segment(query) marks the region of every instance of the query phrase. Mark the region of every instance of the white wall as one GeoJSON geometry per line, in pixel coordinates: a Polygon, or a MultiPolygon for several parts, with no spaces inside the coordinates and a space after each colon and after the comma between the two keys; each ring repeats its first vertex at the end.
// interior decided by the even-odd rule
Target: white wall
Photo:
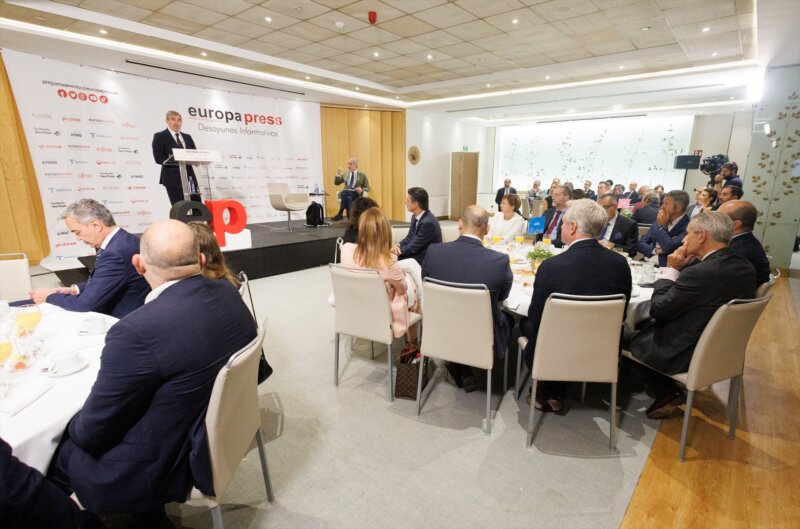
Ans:
{"type": "Polygon", "coordinates": [[[420,150],[420,162],[415,166],[406,160],[406,187],[418,186],[427,189],[430,199],[430,209],[436,216],[447,216],[449,212],[451,152],[462,151],[465,145],[469,152],[479,152],[479,166],[478,183],[479,193],[491,192],[494,151],[494,128],[481,126],[473,123],[436,115],[430,115],[420,111],[408,110],[406,114],[406,149],[416,145],[420,150]]]}
{"type": "MultiPolygon", "coordinates": [[[[703,158],[717,154],[727,154],[731,161],[738,163],[740,176],[745,173],[752,129],[753,115],[750,111],[727,114],[707,115],[700,115],[696,116],[690,147],[690,152],[699,149],[703,151],[703,158]]],[[[699,170],[689,170],[684,188],[693,197],[693,189],[704,186],[708,183],[708,177],[699,170]]],[[[745,187],[745,196],[747,192],[745,187]]]]}

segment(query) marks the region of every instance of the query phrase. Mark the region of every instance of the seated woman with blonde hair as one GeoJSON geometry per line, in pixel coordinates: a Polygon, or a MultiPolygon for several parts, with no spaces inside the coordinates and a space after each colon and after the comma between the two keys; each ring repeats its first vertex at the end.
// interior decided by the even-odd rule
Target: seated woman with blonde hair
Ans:
{"type": "Polygon", "coordinates": [[[205,262],[201,266],[201,272],[204,277],[211,279],[225,279],[238,289],[240,285],[239,281],[232,271],[227,267],[224,256],[219,246],[215,235],[209,226],[203,222],[199,221],[193,221],[188,223],[189,228],[193,231],[198,242],[200,251],[205,258],[205,262]]]}
{"type": "Polygon", "coordinates": [[[392,241],[391,229],[385,214],[378,208],[374,207],[366,210],[360,215],[356,244],[346,242],[341,248],[341,263],[345,266],[358,269],[376,269],[384,280],[391,306],[393,325],[393,333],[396,338],[406,333],[409,341],[416,341],[417,327],[409,328],[409,310],[416,312],[416,287],[413,281],[408,278],[399,264],[396,256],[391,253],[392,241]]]}
{"type": "Polygon", "coordinates": [[[503,196],[500,206],[500,211],[492,216],[489,223],[489,231],[487,235],[490,237],[498,236],[502,238],[503,242],[508,243],[512,242],[517,235],[521,235],[525,226],[525,219],[515,211],[520,207],[521,202],[519,197],[515,193],[503,196]]]}

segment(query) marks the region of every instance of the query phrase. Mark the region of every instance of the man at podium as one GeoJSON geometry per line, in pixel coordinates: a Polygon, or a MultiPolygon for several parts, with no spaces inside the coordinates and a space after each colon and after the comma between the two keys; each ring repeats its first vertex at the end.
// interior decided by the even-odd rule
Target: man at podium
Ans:
{"type": "MultiPolygon", "coordinates": [[[[166,113],[166,129],[155,134],[152,143],[153,155],[156,163],[161,165],[160,185],[165,186],[172,205],[184,199],[179,167],[174,163],[172,155],[173,148],[184,149],[196,149],[195,143],[190,135],[181,132],[182,122],[182,115],[173,109],[166,113]]],[[[201,201],[198,184],[192,166],[186,165],[191,196],[190,200],[201,201]]]]}

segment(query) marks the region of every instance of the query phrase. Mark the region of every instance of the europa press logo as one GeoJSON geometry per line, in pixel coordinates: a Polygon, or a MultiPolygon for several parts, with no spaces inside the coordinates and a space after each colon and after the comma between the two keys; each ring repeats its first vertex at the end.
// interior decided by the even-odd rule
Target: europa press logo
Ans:
{"type": "Polygon", "coordinates": [[[58,89],[57,94],[60,98],[65,99],[79,100],[84,102],[108,104],[109,100],[106,95],[99,95],[92,93],[79,92],[72,90],[58,89]]]}

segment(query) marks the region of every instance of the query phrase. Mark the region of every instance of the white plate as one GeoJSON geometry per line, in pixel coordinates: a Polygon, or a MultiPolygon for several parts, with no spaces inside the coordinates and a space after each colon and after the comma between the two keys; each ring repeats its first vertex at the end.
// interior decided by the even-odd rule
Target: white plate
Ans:
{"type": "Polygon", "coordinates": [[[68,376],[76,373],[81,371],[86,368],[90,363],[83,358],[83,361],[75,366],[73,369],[66,371],[55,373],[51,370],[47,371],[48,376],[52,378],[58,378],[68,376]]]}
{"type": "Polygon", "coordinates": [[[85,329],[79,329],[78,334],[81,336],[91,336],[104,334],[108,332],[108,328],[104,328],[104,329],[96,331],[89,331],[85,329]]]}

